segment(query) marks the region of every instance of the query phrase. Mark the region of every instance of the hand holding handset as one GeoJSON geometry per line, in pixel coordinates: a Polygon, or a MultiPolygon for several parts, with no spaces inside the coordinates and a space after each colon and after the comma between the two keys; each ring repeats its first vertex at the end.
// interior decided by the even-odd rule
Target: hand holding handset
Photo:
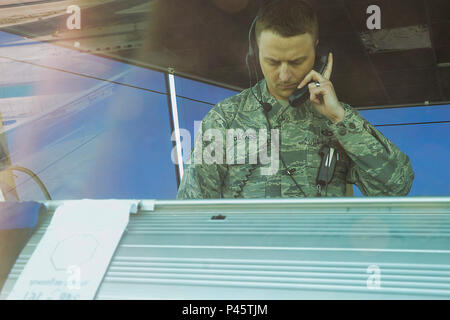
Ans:
{"type": "MultiPolygon", "coordinates": [[[[289,100],[291,106],[297,107],[303,104],[309,97],[309,92],[308,83],[300,89],[297,89],[290,95],[289,100]]],[[[327,64],[328,58],[328,51],[323,48],[319,47],[318,52],[316,55],[315,66],[312,68],[321,74],[323,74],[325,68],[327,64]]]]}

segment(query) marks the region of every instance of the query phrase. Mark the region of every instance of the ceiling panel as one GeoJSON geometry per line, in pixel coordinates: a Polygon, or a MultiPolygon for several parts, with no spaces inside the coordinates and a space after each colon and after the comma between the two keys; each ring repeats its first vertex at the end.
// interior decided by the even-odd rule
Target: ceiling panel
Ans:
{"type": "Polygon", "coordinates": [[[433,60],[433,49],[413,49],[415,50],[401,51],[397,51],[380,53],[372,54],[370,57],[376,69],[380,72],[384,72],[398,70],[408,70],[425,68],[429,67],[434,68],[436,63],[433,60]]]}
{"type": "Polygon", "coordinates": [[[429,0],[425,2],[429,5],[430,10],[430,14],[431,22],[433,23],[446,21],[450,21],[450,1],[446,0],[429,0]]]}

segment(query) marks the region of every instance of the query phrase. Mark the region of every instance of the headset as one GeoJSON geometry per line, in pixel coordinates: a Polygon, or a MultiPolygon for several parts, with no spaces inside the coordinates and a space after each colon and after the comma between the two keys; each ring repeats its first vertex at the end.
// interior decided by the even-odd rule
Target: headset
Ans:
{"type": "MultiPolygon", "coordinates": [[[[253,91],[252,82],[252,73],[249,61],[251,61],[252,65],[255,75],[257,84],[259,82],[258,73],[257,58],[257,54],[253,48],[252,34],[254,34],[254,29],[257,21],[260,15],[257,15],[252,22],[249,30],[248,39],[249,43],[249,47],[248,51],[246,55],[246,65],[248,70],[249,76],[249,86],[250,90],[254,97],[259,103],[263,109],[265,113],[270,112],[272,108],[271,104],[267,102],[263,102],[262,98],[262,93],[260,87],[258,86],[261,99],[258,98],[253,91]]],[[[279,1],[277,0],[273,2],[275,3],[279,1]]]]}

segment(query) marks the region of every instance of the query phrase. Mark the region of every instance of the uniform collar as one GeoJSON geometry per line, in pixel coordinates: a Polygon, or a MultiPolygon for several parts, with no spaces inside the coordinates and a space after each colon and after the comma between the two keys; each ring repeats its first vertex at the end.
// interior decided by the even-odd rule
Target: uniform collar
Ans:
{"type": "MultiPolygon", "coordinates": [[[[276,98],[271,95],[267,88],[267,84],[265,79],[264,79],[260,82],[260,86],[262,90],[264,98],[264,101],[269,103],[272,105],[278,104],[278,102],[276,98]]],[[[280,105],[281,107],[281,104],[280,105]]]]}
{"type": "Polygon", "coordinates": [[[273,106],[279,102],[268,92],[265,79],[262,79],[256,84],[251,88],[247,89],[248,93],[247,103],[243,106],[243,111],[254,111],[260,109],[262,112],[262,107],[260,101],[264,103],[269,103],[273,106]]]}
{"type": "Polygon", "coordinates": [[[258,83],[248,90],[247,103],[243,106],[243,111],[254,111],[258,110],[263,113],[263,109],[260,102],[264,103],[268,103],[272,105],[272,109],[268,115],[272,122],[273,120],[273,125],[275,125],[282,114],[290,107],[289,105],[285,106],[281,105],[276,98],[271,95],[267,88],[267,84],[265,79],[261,79],[258,83]],[[250,91],[252,89],[253,93],[250,91]]]}
{"type": "MultiPolygon", "coordinates": [[[[243,111],[254,111],[259,109],[262,113],[262,107],[259,101],[270,103],[273,106],[277,105],[278,106],[276,114],[275,114],[270,118],[277,119],[290,108],[293,108],[290,106],[282,106],[270,93],[267,88],[266,82],[265,78],[256,83],[252,88],[248,89],[248,103],[244,104],[243,111]],[[253,93],[249,90],[253,90],[254,95],[253,93]],[[257,98],[256,100],[255,95],[257,98]]],[[[320,114],[309,99],[304,103],[304,104],[298,107],[300,109],[298,110],[302,115],[303,118],[308,113],[313,114],[315,118],[326,118],[321,114],[320,114]]]]}

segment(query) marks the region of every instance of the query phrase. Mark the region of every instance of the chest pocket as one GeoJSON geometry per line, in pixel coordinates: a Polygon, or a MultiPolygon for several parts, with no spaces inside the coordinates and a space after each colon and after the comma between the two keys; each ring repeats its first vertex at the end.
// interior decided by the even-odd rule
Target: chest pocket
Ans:
{"type": "Polygon", "coordinates": [[[236,164],[240,165],[247,164],[258,164],[258,130],[250,128],[245,131],[242,129],[228,129],[226,136],[226,153],[225,160],[227,165],[232,165],[236,164]]]}
{"type": "Polygon", "coordinates": [[[264,198],[264,182],[260,174],[258,146],[259,135],[259,130],[248,128],[244,131],[243,129],[228,129],[226,139],[226,155],[225,159],[228,167],[227,187],[231,192],[230,197],[243,198],[264,198]]]}
{"type": "Polygon", "coordinates": [[[319,152],[323,144],[327,144],[335,149],[335,152],[337,152],[337,158],[336,165],[334,173],[333,178],[331,182],[341,181],[345,181],[345,179],[350,163],[350,159],[345,152],[345,151],[339,143],[334,137],[332,137],[320,143],[318,147],[314,148],[309,156],[313,160],[312,163],[314,163],[316,170],[316,174],[313,178],[315,183],[318,172],[322,159],[322,158],[319,152]]]}
{"type": "Polygon", "coordinates": [[[281,125],[280,142],[280,150],[282,154],[283,158],[285,162],[288,167],[293,166],[297,167],[306,165],[308,160],[307,155],[309,147],[308,139],[310,134],[307,131],[303,130],[299,122],[286,122],[281,125]]]}

